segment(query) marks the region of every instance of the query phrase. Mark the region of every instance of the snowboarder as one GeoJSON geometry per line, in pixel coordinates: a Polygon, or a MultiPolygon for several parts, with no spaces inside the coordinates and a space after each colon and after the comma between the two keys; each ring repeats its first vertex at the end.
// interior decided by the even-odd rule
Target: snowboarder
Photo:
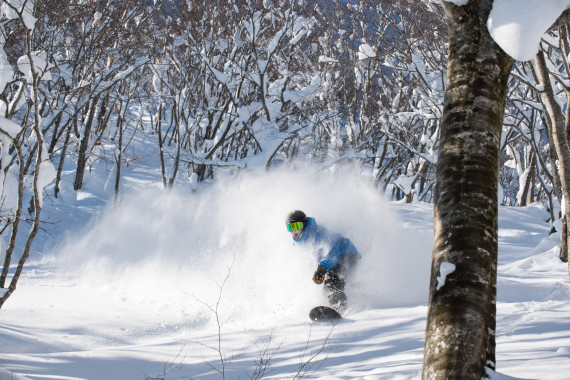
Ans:
{"type": "Polygon", "coordinates": [[[345,283],[353,272],[356,264],[360,258],[360,254],[352,242],[347,238],[337,233],[332,232],[325,228],[317,224],[313,217],[307,217],[303,211],[296,210],[288,214],[286,221],[287,228],[295,242],[303,246],[309,246],[317,251],[319,263],[317,268],[313,275],[313,281],[320,286],[324,281],[324,287],[327,293],[330,306],[335,309],[342,312],[347,306],[347,297],[344,291],[345,283]]]}

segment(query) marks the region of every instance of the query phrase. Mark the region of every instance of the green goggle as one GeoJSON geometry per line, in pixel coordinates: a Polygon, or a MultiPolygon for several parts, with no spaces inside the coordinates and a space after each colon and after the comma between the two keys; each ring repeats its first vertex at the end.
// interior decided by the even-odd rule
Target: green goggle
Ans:
{"type": "Polygon", "coordinates": [[[287,224],[287,228],[289,232],[293,232],[295,230],[302,230],[303,228],[303,223],[301,222],[292,222],[294,223],[289,223],[287,224]]]}

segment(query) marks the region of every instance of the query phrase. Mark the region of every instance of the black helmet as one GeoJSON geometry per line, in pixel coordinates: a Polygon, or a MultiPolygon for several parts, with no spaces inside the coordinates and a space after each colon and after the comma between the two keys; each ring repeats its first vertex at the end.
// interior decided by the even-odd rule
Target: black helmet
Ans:
{"type": "Polygon", "coordinates": [[[307,217],[305,213],[304,212],[299,210],[292,211],[294,212],[289,213],[286,219],[286,224],[287,224],[295,222],[302,222],[305,226],[307,221],[307,217]]]}

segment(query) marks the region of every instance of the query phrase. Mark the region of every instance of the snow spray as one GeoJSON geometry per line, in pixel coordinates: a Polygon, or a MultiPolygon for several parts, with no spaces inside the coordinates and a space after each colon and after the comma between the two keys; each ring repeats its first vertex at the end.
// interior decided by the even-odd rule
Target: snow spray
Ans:
{"type": "Polygon", "coordinates": [[[198,319],[215,311],[234,320],[246,319],[305,318],[309,309],[326,301],[321,288],[310,280],[318,264],[313,252],[295,245],[285,226],[285,217],[291,210],[300,209],[323,225],[350,238],[362,254],[362,259],[347,290],[352,309],[387,307],[423,302],[427,299],[431,242],[431,236],[411,236],[383,196],[359,177],[339,171],[333,174],[306,169],[302,171],[274,170],[269,172],[244,174],[238,177],[219,178],[212,184],[202,186],[197,192],[147,190],[125,197],[118,206],[110,206],[95,219],[87,229],[61,246],[56,254],[60,273],[73,273],[76,283],[108,289],[125,297],[138,298],[144,307],[159,307],[166,304],[176,306],[186,317],[198,319]]]}

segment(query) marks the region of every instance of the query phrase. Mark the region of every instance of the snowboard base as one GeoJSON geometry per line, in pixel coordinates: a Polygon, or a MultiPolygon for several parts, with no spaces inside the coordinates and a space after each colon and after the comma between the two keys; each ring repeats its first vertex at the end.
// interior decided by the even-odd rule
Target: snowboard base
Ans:
{"type": "Polygon", "coordinates": [[[317,306],[311,310],[309,314],[309,318],[314,321],[329,320],[337,320],[343,317],[334,309],[330,307],[326,306],[317,306]]]}

